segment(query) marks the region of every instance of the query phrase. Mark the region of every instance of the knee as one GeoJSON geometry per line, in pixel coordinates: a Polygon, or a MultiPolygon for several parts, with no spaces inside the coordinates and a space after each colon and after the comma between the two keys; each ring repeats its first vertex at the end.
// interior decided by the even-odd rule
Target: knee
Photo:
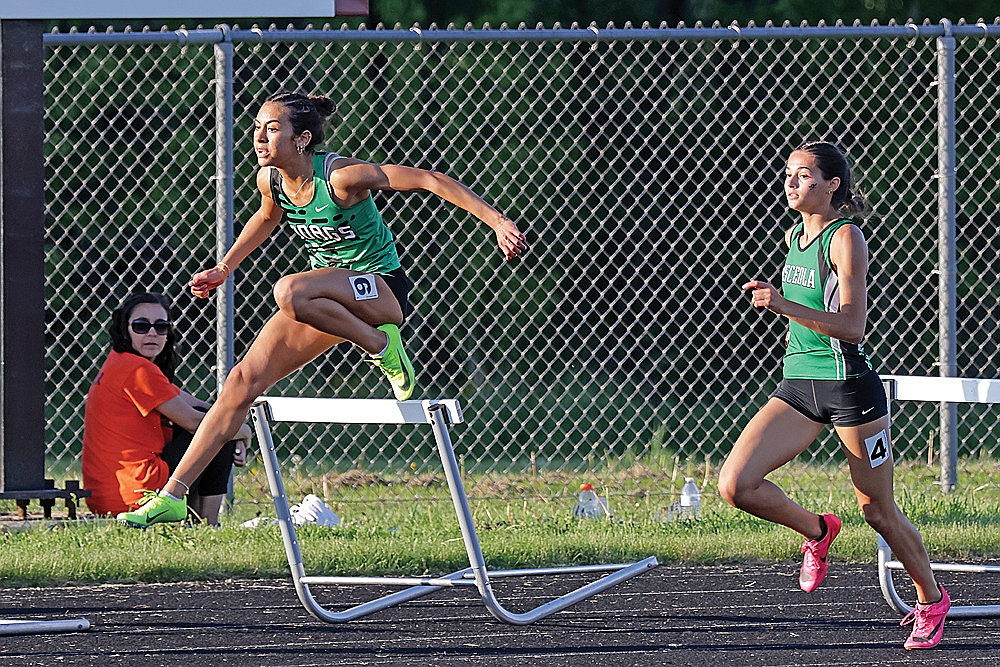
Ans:
{"type": "Polygon", "coordinates": [[[242,364],[237,364],[228,375],[219,398],[218,403],[231,403],[238,408],[249,408],[252,403],[268,387],[262,387],[246,369],[242,364]]]}
{"type": "Polygon", "coordinates": [[[741,476],[724,468],[720,474],[718,485],[719,495],[724,501],[737,508],[741,508],[745,501],[747,494],[747,485],[741,480],[741,476]]]}
{"type": "Polygon", "coordinates": [[[301,310],[303,298],[299,284],[299,282],[294,275],[285,276],[278,280],[273,289],[273,295],[278,308],[283,312],[294,318],[297,312],[301,310]]]}
{"type": "Polygon", "coordinates": [[[882,533],[888,528],[890,528],[897,516],[897,512],[894,503],[885,503],[874,501],[870,501],[861,505],[861,510],[863,514],[865,522],[877,532],[882,533]]]}

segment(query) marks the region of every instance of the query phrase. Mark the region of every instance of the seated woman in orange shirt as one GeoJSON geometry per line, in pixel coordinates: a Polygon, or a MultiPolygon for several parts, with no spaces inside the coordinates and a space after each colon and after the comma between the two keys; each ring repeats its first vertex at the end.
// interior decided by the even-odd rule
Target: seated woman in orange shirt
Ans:
{"type": "MultiPolygon", "coordinates": [[[[145,499],[144,492],[161,488],[180,459],[210,405],[183,391],[173,383],[177,359],[174,348],[176,337],[169,320],[169,303],[161,293],[133,293],[113,312],[109,330],[112,348],[88,394],[86,401],[82,468],[84,487],[92,492],[86,503],[95,514],[112,515],[137,508],[145,499]]],[[[250,428],[244,424],[236,439],[227,444],[204,473],[192,486],[191,492],[199,498],[192,508],[210,524],[216,525],[233,463],[243,465],[250,428]]]]}

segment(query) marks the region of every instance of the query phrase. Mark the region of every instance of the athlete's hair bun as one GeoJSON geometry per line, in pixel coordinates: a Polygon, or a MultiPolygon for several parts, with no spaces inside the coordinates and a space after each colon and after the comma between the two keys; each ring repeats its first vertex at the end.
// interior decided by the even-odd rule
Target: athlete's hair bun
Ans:
{"type": "Polygon", "coordinates": [[[317,112],[324,118],[332,115],[335,109],[335,104],[329,97],[323,96],[316,96],[310,95],[309,98],[317,112]]]}
{"type": "Polygon", "coordinates": [[[269,96],[265,102],[280,104],[284,106],[295,134],[300,135],[308,130],[311,134],[311,140],[303,149],[312,151],[319,144],[323,141],[324,135],[323,126],[325,119],[334,112],[334,103],[330,98],[323,96],[310,96],[297,92],[282,90],[269,96]]]}

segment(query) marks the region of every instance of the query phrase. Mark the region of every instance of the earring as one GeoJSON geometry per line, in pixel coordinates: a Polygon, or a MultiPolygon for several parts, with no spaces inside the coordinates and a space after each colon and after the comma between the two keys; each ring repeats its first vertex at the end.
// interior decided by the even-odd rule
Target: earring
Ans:
{"type": "Polygon", "coordinates": [[[304,145],[300,144],[296,144],[296,148],[299,155],[305,154],[304,153],[305,149],[304,145]]]}

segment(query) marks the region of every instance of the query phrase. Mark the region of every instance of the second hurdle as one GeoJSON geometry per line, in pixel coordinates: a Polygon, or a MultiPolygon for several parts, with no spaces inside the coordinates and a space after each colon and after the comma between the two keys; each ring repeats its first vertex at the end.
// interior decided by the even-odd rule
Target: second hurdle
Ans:
{"type": "Polygon", "coordinates": [[[475,587],[488,611],[500,621],[520,625],[533,623],[657,566],[655,556],[631,563],[489,571],[482,553],[448,427],[463,421],[461,406],[455,399],[397,401],[381,399],[361,399],[262,397],[252,407],[251,414],[260,446],[295,590],[303,606],[317,619],[331,623],[343,623],[418,598],[446,587],[466,586],[475,587]],[[271,429],[271,422],[366,424],[431,425],[469,559],[469,567],[438,577],[378,577],[314,576],[306,574],[280,471],[271,429]],[[523,613],[511,613],[496,599],[491,586],[491,577],[546,576],[570,573],[603,573],[609,574],[523,613]],[[309,587],[323,584],[401,586],[405,589],[341,611],[331,611],[318,604],[309,587]]]}
{"type": "MultiPolygon", "coordinates": [[[[886,375],[881,377],[886,389],[891,418],[893,401],[916,401],[946,403],[965,403],[1000,404],[1000,383],[998,379],[886,375]]],[[[890,548],[880,534],[877,539],[878,577],[883,596],[890,606],[903,614],[909,613],[914,608],[901,599],[895,588],[892,577],[892,570],[904,570],[902,563],[894,559],[890,548]]],[[[952,605],[947,617],[1000,617],[1000,605],[988,604],[984,605],[952,605]]],[[[931,562],[931,568],[935,571],[1000,574],[1000,565],[931,562]]]]}

